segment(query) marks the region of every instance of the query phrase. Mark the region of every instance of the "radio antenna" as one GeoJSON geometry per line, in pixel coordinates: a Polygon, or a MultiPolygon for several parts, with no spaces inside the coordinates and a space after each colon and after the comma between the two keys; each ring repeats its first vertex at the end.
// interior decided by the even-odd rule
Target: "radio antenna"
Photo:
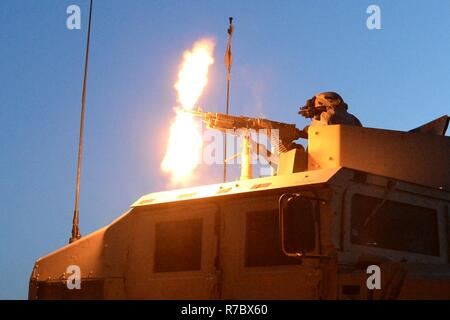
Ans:
{"type": "Polygon", "coordinates": [[[79,133],[78,160],[77,168],[76,185],[75,207],[74,211],[72,229],[72,234],[69,243],[71,243],[81,238],[79,227],[79,203],[80,181],[82,154],[83,139],[84,119],[85,106],[86,90],[87,74],[88,70],[89,52],[90,38],[91,28],[92,6],[92,0],[90,0],[89,18],[86,50],[85,57],[84,77],[83,82],[82,100],[81,107],[80,132],[79,133]]]}
{"type": "MultiPolygon", "coordinates": [[[[226,107],[226,114],[229,115],[229,103],[230,89],[231,71],[232,61],[231,46],[231,42],[234,29],[233,21],[233,17],[229,17],[229,27],[227,31],[229,36],[228,40],[227,47],[224,59],[225,65],[227,69],[227,84],[226,107]]],[[[223,171],[223,182],[226,182],[227,168],[226,160],[227,158],[227,136],[225,131],[224,136],[224,147],[223,154],[224,158],[223,163],[224,166],[223,171]]]]}

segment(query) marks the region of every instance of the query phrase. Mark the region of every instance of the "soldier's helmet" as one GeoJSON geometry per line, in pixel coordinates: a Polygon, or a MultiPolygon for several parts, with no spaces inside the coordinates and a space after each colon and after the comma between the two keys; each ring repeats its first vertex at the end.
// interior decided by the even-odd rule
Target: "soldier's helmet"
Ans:
{"type": "Polygon", "coordinates": [[[328,108],[342,108],[346,111],[348,107],[347,105],[339,94],[335,92],[323,92],[318,94],[314,97],[314,106],[317,107],[324,107],[324,106],[328,108]]]}

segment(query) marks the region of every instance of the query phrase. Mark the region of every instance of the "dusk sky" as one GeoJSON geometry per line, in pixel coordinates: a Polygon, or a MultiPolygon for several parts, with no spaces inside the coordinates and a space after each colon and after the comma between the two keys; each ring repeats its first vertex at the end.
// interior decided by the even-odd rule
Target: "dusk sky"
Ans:
{"type": "MultiPolygon", "coordinates": [[[[80,195],[80,230],[85,235],[109,223],[124,212],[137,199],[144,194],[171,188],[168,177],[160,168],[176,103],[175,81],[184,50],[189,49],[196,40],[206,37],[215,38],[214,64],[210,70],[208,84],[199,102],[205,111],[225,112],[226,72],[223,61],[227,40],[228,16],[234,16],[235,30],[232,47],[233,57],[230,113],[267,118],[304,127],[308,122],[297,114],[299,107],[315,94],[322,91],[338,91],[364,126],[397,130],[408,130],[448,113],[450,109],[450,0],[412,1],[349,0],[343,1],[206,1],[94,0],[85,121],[85,136],[80,195]],[[369,30],[366,24],[368,6],[374,4],[381,8],[381,29],[369,30]]],[[[0,8],[0,123],[3,133],[0,137],[0,192],[2,203],[0,215],[0,299],[26,299],[29,279],[35,260],[65,245],[70,237],[74,198],[80,107],[89,2],[84,0],[1,0],[0,8]],[[67,30],[67,7],[73,4],[81,6],[81,30],[67,30]]],[[[221,166],[201,167],[195,185],[221,182],[221,166]]]]}

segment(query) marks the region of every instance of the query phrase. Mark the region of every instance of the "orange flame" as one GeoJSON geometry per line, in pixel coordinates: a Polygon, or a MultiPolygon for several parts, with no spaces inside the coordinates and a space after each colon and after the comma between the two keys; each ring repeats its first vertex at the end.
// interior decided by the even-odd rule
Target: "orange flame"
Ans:
{"type": "Polygon", "coordinates": [[[166,153],[161,165],[162,170],[170,175],[173,184],[183,184],[188,182],[200,161],[202,143],[201,128],[199,122],[194,119],[192,115],[183,112],[179,109],[193,110],[208,81],[208,73],[209,67],[215,62],[212,56],[215,44],[213,40],[207,39],[203,39],[194,43],[193,49],[184,52],[183,57],[183,62],[180,68],[177,81],[174,87],[177,91],[177,99],[178,105],[175,109],[176,113],[176,117],[170,128],[170,135],[167,148],[166,153]]]}

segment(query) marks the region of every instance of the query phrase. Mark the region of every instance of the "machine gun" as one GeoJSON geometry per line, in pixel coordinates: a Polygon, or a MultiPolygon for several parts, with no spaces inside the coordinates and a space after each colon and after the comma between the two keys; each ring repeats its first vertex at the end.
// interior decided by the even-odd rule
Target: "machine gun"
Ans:
{"type": "MultiPolygon", "coordinates": [[[[239,154],[242,156],[241,169],[241,179],[247,179],[251,178],[251,146],[255,144],[251,139],[249,130],[253,130],[259,133],[259,131],[265,131],[270,138],[272,146],[277,146],[277,152],[285,152],[296,146],[292,141],[302,138],[307,139],[307,133],[299,129],[293,124],[288,124],[261,118],[254,118],[242,116],[236,116],[219,113],[203,112],[200,108],[195,111],[184,111],[202,119],[210,129],[214,129],[226,132],[231,130],[233,133],[243,137],[242,152],[239,154]]],[[[259,149],[259,143],[255,146],[259,149]]],[[[237,157],[235,154],[232,158],[237,157]]]]}
{"type": "Polygon", "coordinates": [[[202,119],[206,123],[208,128],[223,131],[231,130],[240,134],[239,130],[253,130],[257,132],[264,130],[270,134],[267,135],[272,137],[273,130],[278,130],[278,137],[281,151],[285,151],[289,149],[293,141],[302,138],[307,139],[307,133],[299,129],[293,124],[282,123],[262,118],[254,118],[242,116],[236,116],[219,113],[203,112],[200,108],[196,111],[185,111],[191,114],[202,119]]]}

